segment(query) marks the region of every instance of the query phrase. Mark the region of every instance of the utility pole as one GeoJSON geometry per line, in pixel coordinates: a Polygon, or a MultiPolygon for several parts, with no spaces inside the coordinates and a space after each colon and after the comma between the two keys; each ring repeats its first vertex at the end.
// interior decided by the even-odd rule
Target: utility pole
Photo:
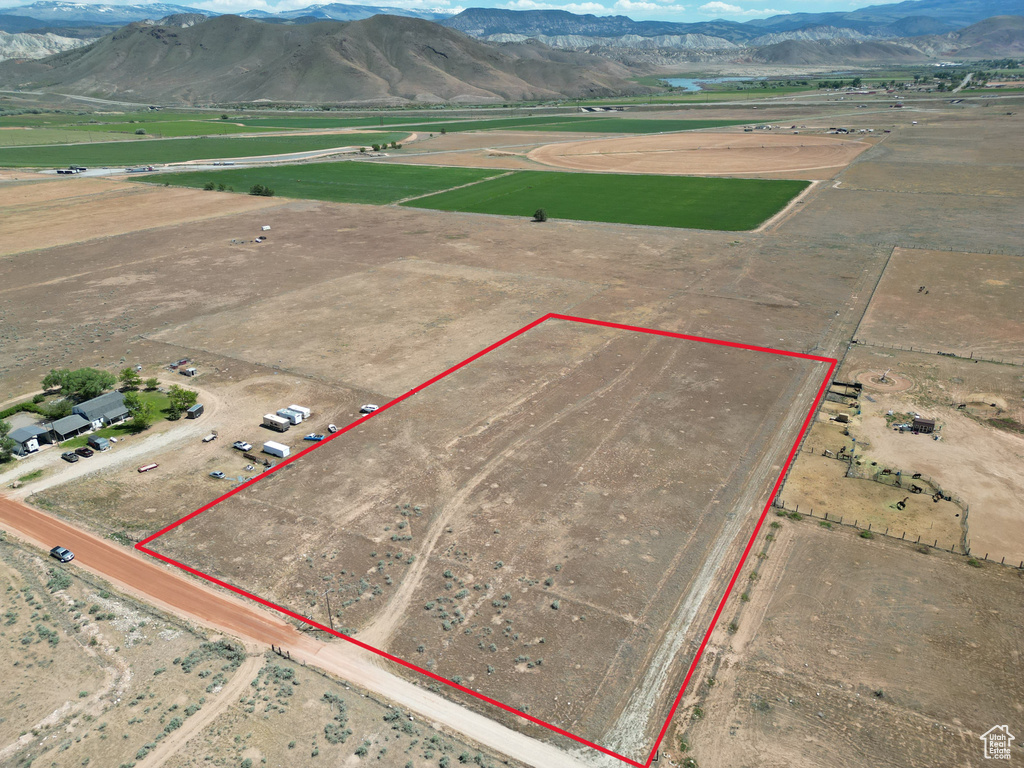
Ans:
{"type": "Polygon", "coordinates": [[[333,616],[331,610],[329,598],[329,593],[333,590],[327,589],[324,594],[326,598],[329,622],[332,632],[334,631],[333,616]]]}

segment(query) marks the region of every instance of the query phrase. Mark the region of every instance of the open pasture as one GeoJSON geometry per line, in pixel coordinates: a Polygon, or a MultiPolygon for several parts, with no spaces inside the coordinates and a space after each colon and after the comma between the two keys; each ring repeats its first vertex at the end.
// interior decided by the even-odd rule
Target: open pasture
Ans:
{"type": "Polygon", "coordinates": [[[859,340],[869,343],[891,345],[999,360],[1005,359],[1024,364],[1024,261],[1019,256],[895,248],[859,329],[859,340]]]}
{"type": "Polygon", "coordinates": [[[185,138],[158,140],[114,142],[65,146],[0,148],[0,167],[32,167],[65,166],[72,164],[91,166],[114,166],[175,163],[205,159],[237,158],[321,150],[344,147],[356,147],[402,140],[407,134],[381,132],[300,136],[272,136],[249,138],[185,138]]]}

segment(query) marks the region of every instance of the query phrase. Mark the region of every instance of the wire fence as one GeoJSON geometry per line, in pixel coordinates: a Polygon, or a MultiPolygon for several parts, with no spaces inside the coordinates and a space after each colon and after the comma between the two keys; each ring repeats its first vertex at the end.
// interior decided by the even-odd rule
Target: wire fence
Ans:
{"type": "Polygon", "coordinates": [[[941,351],[918,346],[904,346],[896,344],[889,344],[867,341],[855,337],[851,342],[856,345],[903,351],[907,351],[965,360],[985,362],[1024,367],[1024,359],[992,358],[976,355],[973,351],[967,354],[941,351]]]}
{"type": "MultiPolygon", "coordinates": [[[[908,542],[931,550],[947,552],[973,558],[969,546],[963,549],[957,542],[946,546],[948,542],[941,542],[937,539],[931,540],[925,539],[921,534],[908,536],[906,531],[901,531],[898,537],[895,530],[889,527],[879,528],[868,522],[866,527],[861,525],[859,519],[848,520],[845,516],[827,512],[816,514],[813,508],[800,508],[799,504],[789,507],[784,501],[776,500],[772,505],[780,515],[808,517],[835,525],[840,525],[875,535],[908,542]]],[[[989,552],[977,560],[996,563],[1024,571],[1024,559],[1018,564],[1007,563],[1005,557],[997,561],[988,559],[989,552]]]]}

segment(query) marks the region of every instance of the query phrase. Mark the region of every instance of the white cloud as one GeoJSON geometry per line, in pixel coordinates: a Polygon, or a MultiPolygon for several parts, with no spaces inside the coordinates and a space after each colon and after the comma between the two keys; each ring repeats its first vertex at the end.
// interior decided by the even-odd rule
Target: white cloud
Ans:
{"type": "Polygon", "coordinates": [[[772,9],[768,8],[762,9],[743,9],[742,7],[723,2],[719,0],[713,0],[697,8],[702,14],[712,16],[768,16],[788,14],[791,11],[772,9]]]}
{"type": "Polygon", "coordinates": [[[671,0],[657,0],[657,2],[649,2],[646,0],[617,0],[614,5],[615,10],[639,12],[652,11],[674,13],[679,13],[686,10],[686,6],[682,5],[671,5],[671,0]]]}
{"type": "Polygon", "coordinates": [[[513,10],[565,10],[573,13],[584,14],[610,15],[616,13],[628,12],[635,13],[679,13],[687,10],[685,5],[671,4],[674,0],[617,0],[613,5],[608,6],[595,2],[573,2],[561,4],[552,3],[541,0],[510,0],[503,6],[513,10]]]}
{"type": "Polygon", "coordinates": [[[611,9],[599,3],[593,2],[554,4],[532,0],[510,0],[504,7],[515,10],[563,10],[578,14],[597,13],[610,13],[611,9]]]}

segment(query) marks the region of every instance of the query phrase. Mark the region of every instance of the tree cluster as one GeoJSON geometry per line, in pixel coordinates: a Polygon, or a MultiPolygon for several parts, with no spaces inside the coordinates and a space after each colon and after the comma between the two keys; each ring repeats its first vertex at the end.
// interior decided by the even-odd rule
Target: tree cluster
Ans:
{"type": "Polygon", "coordinates": [[[117,381],[112,373],[89,368],[82,368],[77,370],[61,369],[53,369],[42,379],[42,386],[44,390],[59,390],[64,397],[75,402],[82,402],[98,396],[104,392],[114,387],[117,381]]]}

